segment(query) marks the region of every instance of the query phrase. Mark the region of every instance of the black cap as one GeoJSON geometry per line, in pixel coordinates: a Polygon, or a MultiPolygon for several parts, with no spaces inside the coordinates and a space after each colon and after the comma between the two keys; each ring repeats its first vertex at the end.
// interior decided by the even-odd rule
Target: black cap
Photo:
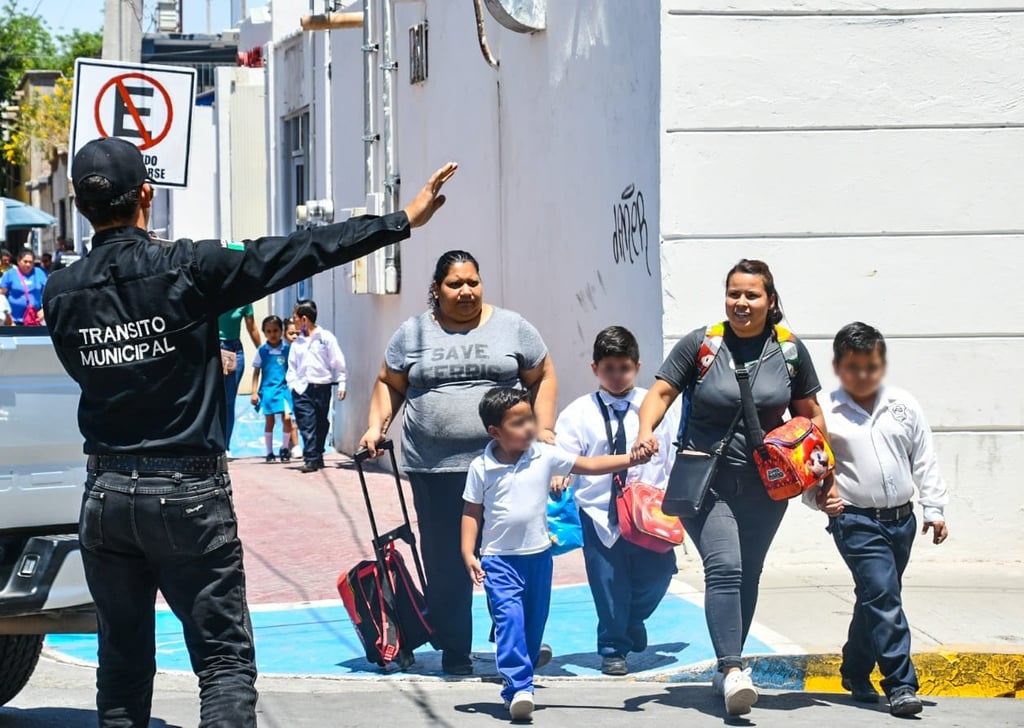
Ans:
{"type": "Polygon", "coordinates": [[[140,187],[150,179],[141,153],[135,145],[119,138],[108,137],[91,141],[81,148],[74,158],[72,165],[72,180],[75,187],[76,194],[80,199],[99,202],[117,197],[140,187]],[[83,195],[80,187],[83,180],[92,176],[97,176],[108,180],[113,188],[98,199],[83,195]]]}

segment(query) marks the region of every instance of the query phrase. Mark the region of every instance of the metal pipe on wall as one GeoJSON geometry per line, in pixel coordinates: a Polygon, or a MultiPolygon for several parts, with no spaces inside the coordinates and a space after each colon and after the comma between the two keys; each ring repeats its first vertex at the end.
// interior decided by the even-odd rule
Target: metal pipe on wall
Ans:
{"type": "MultiPolygon", "coordinates": [[[[396,86],[398,66],[396,49],[394,0],[380,0],[382,28],[382,62],[383,78],[382,85],[384,181],[385,194],[384,199],[385,214],[400,210],[400,185],[401,181],[398,160],[397,123],[397,101],[396,86]]],[[[398,246],[393,244],[385,247],[385,293],[391,294],[400,292],[400,256],[398,246]]]]}
{"type": "Polygon", "coordinates": [[[379,45],[376,38],[377,28],[377,13],[375,7],[376,0],[363,0],[363,36],[364,84],[363,92],[364,108],[364,125],[363,136],[365,160],[364,181],[364,193],[368,197],[378,191],[378,173],[377,154],[379,135],[376,128],[377,120],[376,110],[379,45]]]}

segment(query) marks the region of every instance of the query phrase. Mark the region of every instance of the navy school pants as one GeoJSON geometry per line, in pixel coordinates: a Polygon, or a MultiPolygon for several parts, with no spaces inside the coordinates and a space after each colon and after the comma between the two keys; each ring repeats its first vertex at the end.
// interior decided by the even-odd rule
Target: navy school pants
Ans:
{"type": "Polygon", "coordinates": [[[302,437],[303,445],[303,458],[306,463],[322,463],[330,424],[332,384],[309,384],[304,392],[300,394],[293,391],[293,401],[295,413],[295,420],[302,437]]]}
{"type": "Polygon", "coordinates": [[[581,510],[580,515],[584,536],[583,551],[588,581],[598,617],[597,632],[597,652],[603,656],[624,655],[635,650],[631,633],[641,627],[661,602],[677,569],[674,551],[657,553],[631,543],[620,537],[610,548],[605,546],[598,537],[591,518],[581,510]]]}
{"type": "Polygon", "coordinates": [[[484,585],[495,625],[497,670],[505,682],[501,697],[508,702],[520,691],[533,692],[534,666],[538,658],[550,606],[553,565],[550,549],[536,554],[481,557],[481,563],[485,573],[484,585]]]}
{"type": "Polygon", "coordinates": [[[909,686],[916,691],[919,685],[910,654],[911,636],[907,619],[902,606],[902,576],[907,565],[917,529],[916,517],[912,513],[899,521],[882,522],[865,515],[845,513],[831,520],[829,528],[839,551],[853,575],[856,601],[847,641],[843,649],[842,677],[849,679],[867,679],[876,664],[883,675],[881,686],[888,696],[896,687],[909,686]]]}

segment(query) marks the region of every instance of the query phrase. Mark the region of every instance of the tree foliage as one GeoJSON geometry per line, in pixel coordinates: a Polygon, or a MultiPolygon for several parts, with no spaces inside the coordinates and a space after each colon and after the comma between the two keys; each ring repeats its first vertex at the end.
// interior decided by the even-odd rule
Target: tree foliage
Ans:
{"type": "Polygon", "coordinates": [[[72,79],[68,77],[57,78],[54,89],[51,93],[45,94],[38,91],[21,100],[19,114],[9,139],[3,146],[3,154],[6,161],[12,164],[20,165],[28,162],[34,149],[45,152],[54,148],[68,147],[71,115],[72,79]]]}
{"type": "Polygon", "coordinates": [[[56,61],[57,46],[45,22],[37,16],[30,15],[20,9],[16,0],[6,0],[0,8],[0,100],[7,100],[15,90],[24,72],[33,69],[53,69],[56,61]]]}

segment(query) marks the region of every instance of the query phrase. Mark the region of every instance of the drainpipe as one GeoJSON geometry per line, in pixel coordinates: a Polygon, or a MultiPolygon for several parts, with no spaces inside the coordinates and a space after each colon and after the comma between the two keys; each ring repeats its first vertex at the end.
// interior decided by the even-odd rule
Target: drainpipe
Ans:
{"type": "Polygon", "coordinates": [[[363,136],[365,161],[364,178],[364,193],[368,197],[378,191],[377,143],[380,138],[377,128],[376,100],[377,96],[377,78],[379,47],[377,40],[377,11],[375,7],[376,0],[363,0],[363,34],[364,86],[363,90],[364,110],[364,123],[363,136]]]}
{"type": "MultiPolygon", "coordinates": [[[[396,127],[397,103],[396,85],[398,65],[395,43],[395,12],[393,0],[380,0],[382,26],[383,30],[381,68],[383,72],[382,93],[383,120],[384,194],[384,213],[392,213],[400,209],[400,186],[401,180],[399,171],[396,127]]],[[[385,293],[391,294],[398,293],[400,289],[400,255],[398,245],[392,244],[385,247],[385,293]]]]}

